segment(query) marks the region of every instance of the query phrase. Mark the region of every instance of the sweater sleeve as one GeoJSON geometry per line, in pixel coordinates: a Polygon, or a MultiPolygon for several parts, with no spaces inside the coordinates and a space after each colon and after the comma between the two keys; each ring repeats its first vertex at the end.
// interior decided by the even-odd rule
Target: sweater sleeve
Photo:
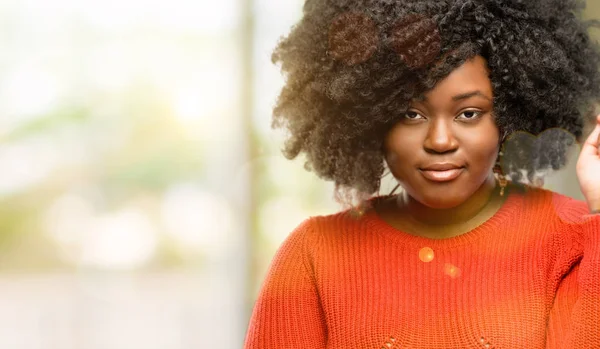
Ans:
{"type": "MultiPolygon", "coordinates": [[[[565,259],[572,258],[572,246],[579,245],[583,255],[575,271],[575,278],[567,274],[563,281],[562,289],[558,287],[555,303],[557,307],[556,298],[563,310],[573,305],[569,315],[571,323],[563,327],[563,334],[553,339],[562,344],[557,347],[568,349],[600,348],[600,214],[592,215],[588,213],[586,203],[571,199],[561,207],[558,213],[563,222],[567,223],[567,234],[562,234],[561,245],[557,248],[566,247],[559,254],[558,264],[566,264],[565,259]],[[568,285],[576,279],[576,285],[568,285]]],[[[553,309],[553,311],[561,313],[561,309],[553,309]]],[[[550,320],[560,322],[556,317],[550,320]]],[[[550,339],[547,344],[552,344],[550,339]]]]}
{"type": "Polygon", "coordinates": [[[281,245],[273,258],[252,313],[247,331],[244,349],[268,349],[272,348],[301,349],[314,349],[325,348],[327,338],[325,321],[308,253],[307,242],[310,238],[313,230],[311,219],[307,219],[294,230],[281,245]]]}
{"type": "Polygon", "coordinates": [[[566,336],[571,330],[572,314],[573,308],[578,298],[578,286],[579,264],[577,263],[573,268],[561,281],[557,289],[552,307],[549,316],[547,328],[547,336],[546,349],[562,349],[563,342],[566,336]]]}

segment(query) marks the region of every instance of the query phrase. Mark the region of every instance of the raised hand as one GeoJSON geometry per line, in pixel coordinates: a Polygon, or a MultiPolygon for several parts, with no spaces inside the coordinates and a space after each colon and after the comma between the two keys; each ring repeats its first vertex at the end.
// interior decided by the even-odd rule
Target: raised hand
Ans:
{"type": "Polygon", "coordinates": [[[590,211],[600,213],[600,114],[596,118],[596,123],[595,127],[583,145],[576,166],[576,172],[581,190],[588,204],[590,211]]]}

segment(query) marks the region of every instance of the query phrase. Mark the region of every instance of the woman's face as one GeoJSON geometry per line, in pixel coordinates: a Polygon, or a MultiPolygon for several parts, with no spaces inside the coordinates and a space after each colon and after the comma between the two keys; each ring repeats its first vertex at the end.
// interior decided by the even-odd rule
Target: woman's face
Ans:
{"type": "Polygon", "coordinates": [[[459,67],[427,93],[424,99],[412,101],[409,110],[386,135],[384,144],[386,161],[393,175],[412,198],[429,207],[441,209],[454,207],[466,201],[484,182],[490,175],[499,150],[499,132],[492,114],[493,108],[493,95],[491,82],[488,76],[487,64],[484,58],[476,56],[459,67]],[[446,167],[456,168],[444,171],[446,167]]]}

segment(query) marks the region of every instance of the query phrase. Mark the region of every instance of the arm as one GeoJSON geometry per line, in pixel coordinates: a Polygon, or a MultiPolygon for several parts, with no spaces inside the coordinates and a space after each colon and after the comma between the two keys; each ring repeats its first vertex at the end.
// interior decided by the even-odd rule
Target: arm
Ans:
{"type": "MultiPolygon", "coordinates": [[[[551,312],[548,333],[548,347],[571,349],[596,348],[600,347],[600,214],[590,214],[584,202],[571,200],[558,211],[561,218],[568,223],[568,230],[559,241],[557,248],[579,245],[584,254],[581,260],[571,272],[565,276],[557,291],[555,303],[551,312]]],[[[573,255],[565,247],[562,256],[573,255]]],[[[558,264],[565,262],[565,257],[558,258],[558,264]]]]}
{"type": "Polygon", "coordinates": [[[567,334],[571,332],[572,314],[573,308],[578,298],[578,286],[579,264],[578,262],[565,277],[561,281],[556,292],[553,304],[549,316],[547,327],[547,336],[546,349],[561,349],[564,340],[567,334]]]}
{"type": "Polygon", "coordinates": [[[578,299],[573,308],[573,316],[571,336],[568,335],[567,348],[598,348],[600,345],[600,214],[586,216],[585,221],[582,225],[583,239],[583,257],[580,266],[580,271],[578,277],[578,284],[579,292],[578,299]]]}
{"type": "Polygon", "coordinates": [[[246,337],[244,349],[267,349],[271,348],[302,349],[310,349],[325,348],[327,338],[325,321],[306,248],[306,242],[312,232],[311,220],[306,220],[292,232],[280,247],[273,259],[252,313],[246,337]]]}

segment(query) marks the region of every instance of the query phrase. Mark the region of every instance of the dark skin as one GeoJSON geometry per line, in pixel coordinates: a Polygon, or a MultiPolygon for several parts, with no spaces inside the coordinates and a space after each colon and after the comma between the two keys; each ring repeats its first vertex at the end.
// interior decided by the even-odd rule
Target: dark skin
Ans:
{"type": "Polygon", "coordinates": [[[477,56],[460,66],[421,98],[414,100],[405,116],[387,134],[384,143],[385,157],[391,172],[404,190],[400,195],[379,202],[375,208],[382,219],[398,229],[414,235],[438,239],[460,235],[471,230],[491,217],[502,205],[507,194],[500,196],[492,170],[498,155],[500,144],[500,134],[493,115],[493,91],[485,58],[477,56]],[[421,171],[423,167],[439,162],[450,162],[462,167],[461,174],[455,179],[444,182],[437,182],[427,179],[421,171]]]}

